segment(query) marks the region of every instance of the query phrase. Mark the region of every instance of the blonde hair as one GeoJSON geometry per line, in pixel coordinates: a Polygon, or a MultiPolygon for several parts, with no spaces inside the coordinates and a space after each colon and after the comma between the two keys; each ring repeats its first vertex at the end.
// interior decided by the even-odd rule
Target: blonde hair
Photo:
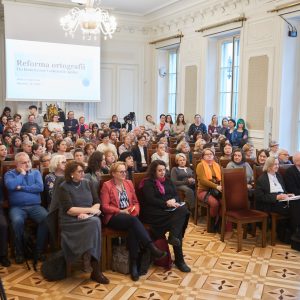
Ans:
{"type": "Polygon", "coordinates": [[[185,144],[188,146],[190,152],[190,147],[187,141],[183,140],[177,145],[176,149],[177,151],[181,151],[182,146],[185,144]]]}
{"type": "Polygon", "coordinates": [[[187,159],[186,155],[182,153],[177,153],[179,154],[176,154],[175,158],[175,162],[177,165],[179,158],[184,158],[186,161],[187,159]]]}
{"type": "Polygon", "coordinates": [[[57,168],[59,163],[61,163],[62,159],[66,159],[64,155],[56,155],[52,157],[50,161],[49,168],[49,172],[55,172],[57,168]]]}
{"type": "Polygon", "coordinates": [[[126,165],[125,162],[119,161],[117,162],[112,164],[110,168],[110,176],[111,174],[113,177],[113,173],[114,173],[118,170],[119,166],[124,166],[126,169],[126,165]]]}

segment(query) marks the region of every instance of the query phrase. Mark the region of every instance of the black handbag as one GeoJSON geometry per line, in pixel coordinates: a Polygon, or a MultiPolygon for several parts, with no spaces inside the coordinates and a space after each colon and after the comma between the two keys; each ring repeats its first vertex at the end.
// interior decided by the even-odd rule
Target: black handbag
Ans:
{"type": "Polygon", "coordinates": [[[208,192],[209,194],[210,195],[217,199],[220,199],[222,197],[222,193],[217,189],[213,188],[210,188],[208,192]]]}
{"type": "Polygon", "coordinates": [[[56,281],[64,279],[67,277],[67,267],[64,255],[62,250],[60,250],[50,255],[50,257],[42,264],[41,268],[41,272],[44,278],[49,281],[56,281]]]}

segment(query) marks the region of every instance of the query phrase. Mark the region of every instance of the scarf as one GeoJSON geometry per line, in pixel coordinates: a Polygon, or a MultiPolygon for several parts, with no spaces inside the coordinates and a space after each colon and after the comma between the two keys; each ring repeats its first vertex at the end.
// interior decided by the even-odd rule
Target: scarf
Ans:
{"type": "MultiPolygon", "coordinates": [[[[212,180],[212,172],[209,165],[203,159],[202,162],[202,166],[203,164],[205,174],[208,180],[212,180]]],[[[215,162],[213,162],[213,169],[216,175],[217,180],[220,181],[221,181],[221,169],[219,165],[215,162]]]]}
{"type": "MultiPolygon", "coordinates": [[[[165,178],[156,179],[154,180],[155,184],[158,189],[160,193],[160,194],[165,195],[165,188],[162,183],[163,182],[165,182],[166,178],[164,177],[165,178]]],[[[141,189],[142,189],[145,183],[145,181],[149,179],[148,177],[143,179],[142,179],[140,183],[138,188],[141,189]]]]}

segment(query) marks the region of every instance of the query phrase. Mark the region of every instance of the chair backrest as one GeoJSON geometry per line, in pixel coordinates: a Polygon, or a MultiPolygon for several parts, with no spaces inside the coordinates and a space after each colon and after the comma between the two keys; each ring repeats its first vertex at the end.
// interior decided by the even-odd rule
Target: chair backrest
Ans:
{"type": "Polygon", "coordinates": [[[6,186],[5,188],[4,180],[4,176],[7,171],[8,173],[8,171],[16,168],[16,161],[4,161],[1,163],[1,167],[0,171],[1,173],[1,177],[2,183],[1,181],[3,188],[3,197],[4,207],[8,207],[9,205],[8,192],[6,186]]]}
{"type": "Polygon", "coordinates": [[[49,174],[49,168],[47,167],[41,167],[40,171],[43,179],[44,180],[46,175],[49,174]]]}
{"type": "Polygon", "coordinates": [[[249,164],[253,170],[253,168],[255,163],[255,160],[251,159],[246,159],[246,162],[249,163],[249,164]]]}
{"type": "Polygon", "coordinates": [[[285,165],[281,165],[280,164],[279,169],[278,171],[280,175],[284,178],[285,176],[286,170],[292,166],[294,165],[292,164],[283,164],[285,165]]]}
{"type": "Polygon", "coordinates": [[[136,194],[139,201],[140,202],[142,196],[142,192],[139,188],[139,186],[141,182],[146,176],[147,173],[145,172],[141,173],[133,173],[133,182],[136,194]]]}
{"type": "Polygon", "coordinates": [[[232,160],[228,159],[221,159],[220,158],[219,163],[222,168],[226,168],[228,163],[232,160]]]}
{"type": "Polygon", "coordinates": [[[177,151],[176,148],[169,148],[168,152],[171,154],[176,154],[177,151]]]}
{"type": "Polygon", "coordinates": [[[109,174],[103,174],[102,176],[101,174],[100,184],[99,182],[99,186],[100,192],[103,186],[104,182],[108,181],[112,179],[112,176],[109,174]]]}
{"type": "Polygon", "coordinates": [[[258,166],[254,165],[253,168],[253,174],[254,188],[256,187],[256,183],[258,178],[262,175],[263,171],[263,166],[258,166]]]}
{"type": "Polygon", "coordinates": [[[155,149],[151,148],[153,149],[147,148],[148,157],[149,161],[150,164],[151,162],[151,157],[156,151],[156,147],[155,149]]]}
{"type": "Polygon", "coordinates": [[[176,154],[169,154],[169,164],[170,170],[171,172],[172,168],[176,166],[176,164],[175,160],[176,154]]]}
{"type": "Polygon", "coordinates": [[[248,209],[248,198],[247,179],[246,172],[245,168],[237,168],[235,169],[222,169],[222,207],[223,213],[226,211],[248,209]]]}
{"type": "Polygon", "coordinates": [[[33,160],[32,163],[32,168],[39,169],[40,169],[40,161],[38,160],[33,160]]]}

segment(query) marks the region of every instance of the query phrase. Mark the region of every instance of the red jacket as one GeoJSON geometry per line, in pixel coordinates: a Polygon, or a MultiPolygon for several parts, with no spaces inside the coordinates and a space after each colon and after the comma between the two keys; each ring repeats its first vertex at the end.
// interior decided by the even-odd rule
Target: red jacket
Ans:
{"type": "MultiPolygon", "coordinates": [[[[113,179],[111,179],[103,184],[103,186],[100,192],[101,206],[101,211],[103,212],[104,216],[103,220],[104,224],[107,224],[112,216],[117,214],[120,212],[119,203],[119,197],[118,192],[113,179]]],[[[139,215],[140,207],[134,188],[133,183],[129,180],[124,180],[123,183],[125,189],[129,200],[129,208],[128,206],[129,212],[135,205],[135,209],[131,213],[131,215],[135,216],[139,215]]]]}

